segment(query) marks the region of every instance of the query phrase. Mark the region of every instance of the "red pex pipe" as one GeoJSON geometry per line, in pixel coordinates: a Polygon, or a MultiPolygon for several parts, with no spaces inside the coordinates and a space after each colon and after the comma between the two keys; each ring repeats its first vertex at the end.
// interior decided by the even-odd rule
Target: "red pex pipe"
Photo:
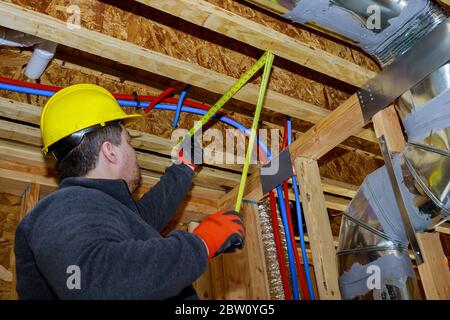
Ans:
{"type": "MultiPolygon", "coordinates": [[[[45,85],[19,80],[2,77],[0,77],[0,82],[8,84],[20,86],[30,88],[38,89],[57,92],[63,88],[53,86],[45,85]]],[[[188,100],[185,100],[183,104],[187,106],[193,107],[204,110],[208,111],[210,108],[206,105],[196,102],[188,100]]],[[[141,102],[145,101],[150,103],[159,99],[154,96],[149,96],[139,95],[137,99],[141,102]]],[[[112,94],[116,99],[125,100],[135,100],[135,97],[133,95],[121,94],[112,94]]],[[[170,104],[176,104],[179,100],[176,98],[165,98],[162,102],[170,104]]],[[[218,112],[217,115],[225,115],[225,114],[218,112]]]]}
{"type": "MultiPolygon", "coordinates": [[[[302,300],[310,300],[306,278],[305,273],[301,265],[296,243],[295,239],[295,235],[293,225],[290,204],[289,199],[288,184],[286,180],[282,185],[284,196],[287,215],[288,225],[290,232],[290,240],[292,244],[293,248],[295,248],[294,253],[296,268],[300,285],[301,292],[301,296],[302,300]]],[[[282,146],[282,150],[286,149],[288,141],[287,138],[287,122],[285,123],[284,132],[282,146]]]]}
{"type": "Polygon", "coordinates": [[[278,219],[276,207],[276,202],[275,195],[273,191],[269,192],[270,199],[271,217],[275,243],[278,262],[280,270],[281,277],[284,294],[286,300],[292,300],[292,294],[288,279],[286,266],[283,254],[283,250],[282,245],[279,229],[278,219]]]}
{"type": "MultiPolygon", "coordinates": [[[[4,77],[0,77],[0,82],[13,85],[24,87],[44,90],[57,92],[63,88],[60,87],[52,86],[29,82],[21,80],[13,79],[4,77]]],[[[210,107],[201,103],[196,102],[192,101],[186,99],[183,103],[183,105],[196,108],[207,111],[210,110],[210,107]]],[[[146,96],[140,95],[137,97],[139,102],[147,102],[151,103],[158,100],[160,97],[150,96],[146,96]]],[[[116,99],[123,100],[128,100],[132,101],[136,100],[136,97],[132,95],[122,94],[112,94],[116,99]]],[[[159,102],[170,104],[177,104],[178,100],[177,98],[165,98],[164,100],[159,102]]],[[[259,153],[261,158],[263,162],[267,161],[264,151],[258,146],[259,153]]],[[[232,120],[236,120],[231,117],[219,111],[220,112],[215,113],[220,116],[225,116],[232,120]]]]}

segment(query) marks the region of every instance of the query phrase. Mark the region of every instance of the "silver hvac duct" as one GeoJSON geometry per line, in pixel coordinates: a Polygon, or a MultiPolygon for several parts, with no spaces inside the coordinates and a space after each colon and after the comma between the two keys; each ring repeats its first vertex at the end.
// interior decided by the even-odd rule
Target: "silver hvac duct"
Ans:
{"type": "MultiPolygon", "coordinates": [[[[408,241],[394,194],[386,168],[382,167],[368,176],[345,212],[342,221],[337,255],[340,273],[340,285],[343,297],[348,299],[361,298],[412,299],[417,291],[417,286],[409,259],[407,255],[408,241]],[[370,276],[369,269],[372,265],[379,267],[383,275],[379,289],[371,289],[367,282],[370,276]]],[[[400,184],[402,196],[408,211],[409,218],[416,232],[431,230],[450,218],[450,61],[408,91],[398,100],[397,107],[409,140],[402,154],[397,155],[393,162],[395,173],[400,184]]]]}
{"type": "MultiPolygon", "coordinates": [[[[344,213],[342,220],[337,254],[340,277],[339,282],[343,299],[412,299],[420,297],[411,261],[408,255],[408,239],[387,170],[385,165],[367,177],[344,213]],[[379,283],[372,282],[379,269],[379,283]]],[[[393,170],[412,225],[416,232],[431,230],[450,218],[450,60],[404,94],[397,102],[397,109],[407,134],[407,143],[403,152],[395,156],[392,162],[393,170]]],[[[444,20],[446,16],[436,4],[427,0],[279,0],[277,6],[268,5],[264,8],[276,8],[276,12],[292,20],[326,32],[359,46],[385,66],[406,52],[444,20]]],[[[248,1],[261,5],[261,0],[248,1]]]]}
{"type": "Polygon", "coordinates": [[[276,5],[270,0],[245,0],[249,2],[261,6],[278,14],[290,20],[310,27],[358,46],[375,58],[383,66],[389,64],[398,56],[402,55],[424,36],[430,32],[446,18],[440,7],[430,0],[278,0],[276,5]]]}

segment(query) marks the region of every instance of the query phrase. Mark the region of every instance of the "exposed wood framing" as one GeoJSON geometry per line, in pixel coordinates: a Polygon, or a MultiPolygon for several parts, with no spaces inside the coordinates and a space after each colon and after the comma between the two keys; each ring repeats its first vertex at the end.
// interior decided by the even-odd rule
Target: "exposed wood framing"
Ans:
{"type": "Polygon", "coordinates": [[[277,3],[272,2],[265,0],[250,0],[252,1],[248,1],[266,10],[277,13],[281,15],[287,13],[288,11],[286,8],[277,3]]]}
{"type": "MultiPolygon", "coordinates": [[[[11,119],[36,125],[39,125],[40,114],[42,109],[36,106],[7,99],[0,97],[0,116],[11,119]]],[[[11,122],[4,120],[0,120],[0,138],[10,139],[16,141],[25,141],[29,144],[41,147],[42,143],[39,129],[25,125],[11,122]]],[[[171,155],[172,145],[170,140],[153,135],[133,130],[129,130],[133,137],[132,141],[132,145],[137,148],[166,155],[171,155]]],[[[196,181],[205,182],[216,187],[221,186],[234,187],[239,183],[241,175],[211,168],[204,168],[200,174],[196,177],[196,181]]],[[[141,152],[138,152],[138,157],[139,163],[142,168],[154,171],[162,172],[171,164],[169,159],[141,152]]],[[[323,178],[322,182],[325,192],[345,197],[352,198],[357,191],[357,187],[352,185],[329,179],[323,178]]],[[[53,163],[46,161],[37,148],[28,148],[24,150],[24,146],[16,145],[19,150],[15,152],[17,156],[27,151],[28,158],[23,158],[22,162],[33,160],[35,165],[38,163],[42,166],[52,167],[53,163]]],[[[341,198],[327,195],[327,204],[329,208],[340,210],[345,206],[348,200],[341,198]]],[[[10,149],[5,149],[2,154],[6,155],[10,149]]],[[[8,143],[2,147],[7,148],[8,143]]],[[[241,169],[234,167],[235,171],[241,169]]],[[[223,165],[228,169],[227,165],[223,165]]],[[[290,196],[294,199],[293,195],[290,196]]]]}
{"type": "Polygon", "coordinates": [[[418,266],[419,272],[426,296],[428,300],[450,300],[450,272],[447,258],[444,253],[442,247],[441,242],[437,233],[421,233],[416,235],[425,261],[424,263],[418,266]]]}
{"type": "MultiPolygon", "coordinates": [[[[418,268],[425,294],[427,299],[450,299],[450,272],[447,259],[444,254],[438,234],[416,233],[416,237],[420,246],[424,261],[418,268]]],[[[404,148],[405,142],[404,136],[400,126],[400,122],[396,113],[393,104],[390,107],[379,112],[373,118],[375,129],[378,136],[384,136],[391,152],[402,152],[404,148]]]]}
{"type": "Polygon", "coordinates": [[[261,299],[266,300],[270,299],[270,295],[267,276],[267,269],[265,264],[265,260],[257,205],[252,203],[244,203],[241,212],[244,217],[244,223],[246,230],[246,243],[243,249],[235,252],[223,255],[222,262],[224,278],[225,292],[225,299],[232,300],[250,299],[257,300],[261,299]]]}
{"type": "MultiPolygon", "coordinates": [[[[178,59],[93,31],[82,28],[74,32],[67,28],[66,23],[50,16],[43,14],[8,3],[0,2],[0,14],[2,18],[0,25],[72,47],[130,66],[138,68],[202,88],[212,92],[222,94],[235,83],[236,79],[178,59]]],[[[300,119],[315,123],[330,114],[328,110],[297,99],[286,96],[269,89],[265,101],[265,109],[284,114],[300,119]]],[[[256,104],[259,92],[259,86],[249,83],[233,97],[244,102],[256,104]]],[[[372,142],[376,142],[373,131],[361,127],[353,135],[372,142]]]]}
{"type": "Polygon", "coordinates": [[[446,223],[444,223],[437,227],[436,230],[437,231],[441,233],[449,234],[450,236],[450,223],[448,222],[446,223]]]}
{"type": "Polygon", "coordinates": [[[438,0],[439,3],[440,1],[440,3],[450,7],[450,0],[438,0]]]}
{"type": "MultiPolygon", "coordinates": [[[[30,183],[25,190],[25,192],[22,197],[21,212],[20,210],[19,223],[23,218],[30,210],[34,208],[39,200],[40,192],[40,185],[35,183],[30,183]]],[[[10,267],[12,271],[13,275],[11,286],[11,291],[10,300],[18,300],[19,296],[16,290],[16,261],[14,253],[14,250],[11,250],[10,261],[10,267]]]]}
{"type": "Polygon", "coordinates": [[[386,142],[390,151],[399,153],[403,151],[405,144],[405,140],[397,114],[394,105],[392,105],[387,108],[379,112],[373,117],[373,121],[375,132],[378,137],[385,136],[386,142]]]}
{"type": "Polygon", "coordinates": [[[334,245],[329,218],[325,205],[325,200],[320,181],[320,175],[319,168],[316,161],[308,158],[298,157],[295,161],[294,165],[298,176],[305,220],[308,232],[318,290],[320,299],[324,300],[337,299],[341,299],[338,281],[338,270],[336,260],[336,251],[334,245]]]}
{"type": "Polygon", "coordinates": [[[188,21],[195,24],[217,32],[265,51],[271,51],[276,55],[355,86],[361,87],[377,74],[348,61],[319,49],[304,44],[284,34],[273,29],[254,22],[202,0],[168,0],[164,1],[154,0],[136,0],[139,2],[188,21]]]}
{"type": "MultiPolygon", "coordinates": [[[[356,132],[365,125],[358,98],[356,94],[352,96],[325,118],[320,121],[313,127],[306,132],[301,138],[294,141],[289,147],[292,163],[297,157],[301,156],[315,159],[319,158],[335,147],[341,142],[356,132]]],[[[255,172],[248,178],[245,193],[244,199],[258,201],[263,197],[262,188],[260,180],[259,172],[255,172]]],[[[222,206],[229,207],[233,206],[238,193],[238,188],[235,188],[222,199],[222,206]]]]}

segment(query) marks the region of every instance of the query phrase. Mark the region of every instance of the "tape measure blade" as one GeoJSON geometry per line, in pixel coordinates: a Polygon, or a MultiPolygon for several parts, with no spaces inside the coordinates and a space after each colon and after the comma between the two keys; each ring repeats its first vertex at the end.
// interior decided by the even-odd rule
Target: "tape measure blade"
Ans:
{"type": "MultiPolygon", "coordinates": [[[[266,63],[268,56],[268,52],[265,52],[258,61],[247,70],[235,84],[225,92],[225,93],[203,117],[199,120],[202,125],[205,125],[217,112],[221,108],[250,80],[266,63]]],[[[194,127],[189,130],[189,135],[192,136],[195,134],[196,128],[194,127]]]]}

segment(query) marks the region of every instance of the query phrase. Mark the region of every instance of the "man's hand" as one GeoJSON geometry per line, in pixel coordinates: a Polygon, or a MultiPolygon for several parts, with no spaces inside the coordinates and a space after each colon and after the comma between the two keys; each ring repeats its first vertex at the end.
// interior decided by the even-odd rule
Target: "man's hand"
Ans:
{"type": "Polygon", "coordinates": [[[202,163],[203,159],[203,151],[202,146],[198,143],[197,139],[193,136],[186,135],[181,143],[177,154],[178,156],[178,162],[186,164],[194,170],[197,166],[197,165],[202,163]]]}
{"type": "Polygon", "coordinates": [[[210,259],[224,252],[231,252],[238,248],[238,249],[242,249],[245,238],[245,228],[242,221],[242,217],[238,212],[222,210],[207,217],[193,232],[203,240],[208,250],[208,258],[210,259]]]}

